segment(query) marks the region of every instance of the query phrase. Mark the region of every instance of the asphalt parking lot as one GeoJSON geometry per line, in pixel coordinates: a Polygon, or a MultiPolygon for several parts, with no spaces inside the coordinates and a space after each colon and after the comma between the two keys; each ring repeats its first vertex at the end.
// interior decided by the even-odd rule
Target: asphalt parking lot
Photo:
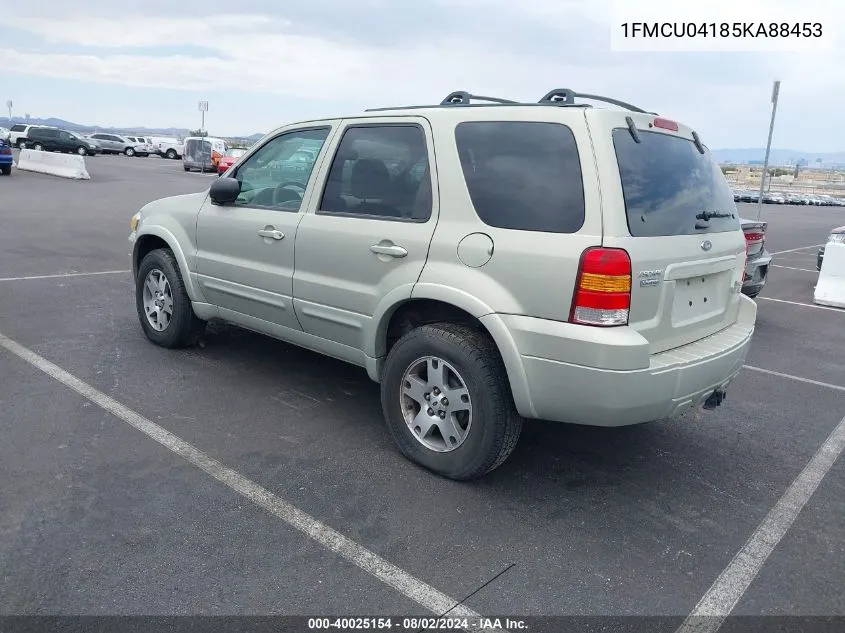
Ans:
{"type": "MultiPolygon", "coordinates": [[[[512,459],[478,483],[462,484],[440,478],[409,463],[395,450],[382,420],[378,391],[363,370],[232,327],[213,326],[201,347],[180,351],[159,349],[145,340],[137,320],[129,271],[129,218],[145,203],[160,197],[204,190],[214,176],[183,172],[178,161],[117,157],[87,158],[91,180],[78,182],[17,171],[0,181],[0,489],[0,614],[187,614],[430,615],[446,602],[481,615],[670,616],[653,629],[673,631],[705,596],[738,615],[845,615],[845,465],[834,448],[845,411],[845,311],[814,307],[815,254],[831,228],[845,224],[845,208],[764,205],[762,218],[769,222],[767,248],[775,254],[768,284],[758,302],[757,329],[747,365],[720,409],[630,428],[606,429],[528,422],[512,459]],[[138,429],[145,421],[172,434],[157,442],[138,429]],[[757,555],[734,558],[749,542],[757,555]],[[774,548],[760,559],[761,542],[774,548]]],[[[757,207],[740,204],[742,215],[754,218],[757,207]]]]}

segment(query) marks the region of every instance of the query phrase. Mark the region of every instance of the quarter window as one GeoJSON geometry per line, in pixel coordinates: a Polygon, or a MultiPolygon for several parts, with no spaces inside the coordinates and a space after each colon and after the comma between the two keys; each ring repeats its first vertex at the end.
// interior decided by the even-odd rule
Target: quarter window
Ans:
{"type": "Polygon", "coordinates": [[[288,132],[273,138],[253,154],[238,168],[235,177],[241,184],[241,192],[234,204],[242,206],[263,207],[295,212],[300,210],[303,197],[318,155],[330,131],[329,127],[288,132]]]}
{"type": "Polygon", "coordinates": [[[476,212],[485,224],[498,228],[557,233],[575,233],[584,225],[585,207],[581,167],[576,142],[571,130],[563,124],[539,122],[464,122],[457,126],[455,136],[466,185],[476,212]]]}
{"type": "Polygon", "coordinates": [[[318,212],[426,221],[430,218],[432,210],[432,189],[425,135],[418,125],[351,126],[345,131],[331,166],[318,212]]]}

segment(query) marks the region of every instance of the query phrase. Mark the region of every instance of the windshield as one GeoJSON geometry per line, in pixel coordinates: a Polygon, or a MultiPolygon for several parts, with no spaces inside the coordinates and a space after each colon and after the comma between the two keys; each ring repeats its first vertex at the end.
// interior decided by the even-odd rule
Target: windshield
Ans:
{"type": "Polygon", "coordinates": [[[636,142],[627,128],[613,130],[613,139],[622,185],[629,230],[632,236],[639,237],[700,234],[738,230],[740,223],[732,192],[719,168],[708,151],[701,155],[694,143],[688,139],[655,132],[639,131],[640,143],[636,142]]]}
{"type": "Polygon", "coordinates": [[[227,150],[225,155],[234,158],[238,158],[242,156],[246,153],[246,149],[237,148],[234,148],[227,150]]]}

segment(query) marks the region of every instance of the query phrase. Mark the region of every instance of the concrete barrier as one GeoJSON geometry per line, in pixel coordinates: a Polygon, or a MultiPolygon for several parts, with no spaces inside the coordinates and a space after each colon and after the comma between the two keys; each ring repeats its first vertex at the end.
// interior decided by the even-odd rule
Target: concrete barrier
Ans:
{"type": "Polygon", "coordinates": [[[90,179],[83,157],[75,154],[60,154],[51,152],[22,149],[19,154],[17,169],[24,171],[28,171],[75,179],[90,179]]]}
{"type": "Polygon", "coordinates": [[[830,242],[826,244],[822,265],[814,295],[814,302],[822,305],[845,308],[845,243],[830,242]]]}

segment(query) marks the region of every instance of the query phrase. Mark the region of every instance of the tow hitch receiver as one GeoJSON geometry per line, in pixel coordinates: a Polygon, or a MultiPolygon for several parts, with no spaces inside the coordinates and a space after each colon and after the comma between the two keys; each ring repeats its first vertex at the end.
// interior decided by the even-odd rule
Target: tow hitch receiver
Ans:
{"type": "Polygon", "coordinates": [[[726,398],[726,391],[722,389],[717,389],[707,398],[702,407],[706,410],[711,410],[721,405],[722,401],[726,398]]]}

